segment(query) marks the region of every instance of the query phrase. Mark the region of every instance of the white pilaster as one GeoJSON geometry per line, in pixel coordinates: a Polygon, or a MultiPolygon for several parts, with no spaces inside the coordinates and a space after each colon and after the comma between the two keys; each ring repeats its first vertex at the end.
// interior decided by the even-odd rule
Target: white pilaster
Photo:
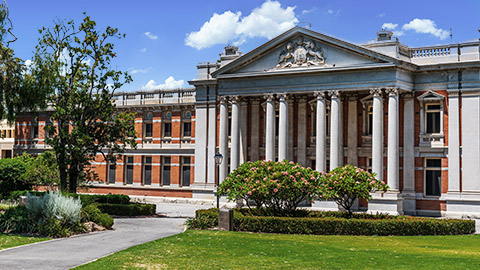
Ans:
{"type": "Polygon", "coordinates": [[[286,159],[287,159],[288,133],[288,128],[289,130],[288,123],[288,105],[286,99],[286,94],[283,94],[279,96],[279,142],[278,146],[279,150],[278,155],[278,160],[280,161],[286,159]]]}
{"type": "Polygon", "coordinates": [[[331,114],[330,145],[330,170],[336,169],[339,165],[339,146],[340,140],[339,136],[340,118],[340,108],[339,91],[330,91],[329,94],[331,98],[331,114]]]}
{"type": "Polygon", "coordinates": [[[290,112],[288,115],[288,122],[287,120],[289,127],[288,132],[288,136],[287,141],[288,139],[287,152],[287,159],[291,161],[294,160],[294,122],[295,124],[294,117],[294,101],[292,97],[288,97],[290,98],[287,100],[288,106],[288,111],[290,112]]]}
{"type": "MultiPolygon", "coordinates": [[[[206,170],[207,158],[207,125],[201,125],[196,128],[196,132],[195,137],[196,141],[195,146],[195,161],[197,161],[198,166],[196,166],[195,173],[195,178],[194,183],[200,185],[205,185],[207,178],[206,170]]],[[[200,121],[207,122],[207,109],[206,105],[197,104],[195,109],[195,113],[196,121],[200,121]]]]}
{"type": "Polygon", "coordinates": [[[275,159],[275,113],[274,98],[273,94],[266,96],[266,118],[265,135],[266,133],[265,140],[265,160],[269,160],[274,161],[275,159]]]}
{"type": "Polygon", "coordinates": [[[240,143],[239,120],[239,110],[238,97],[234,96],[231,100],[232,111],[231,126],[231,157],[230,172],[231,172],[237,168],[238,168],[239,163],[240,151],[240,143]]]}
{"type": "Polygon", "coordinates": [[[389,187],[393,191],[399,191],[399,119],[398,114],[399,110],[399,106],[398,102],[399,90],[398,88],[388,88],[386,91],[389,97],[388,100],[388,138],[387,171],[387,179],[389,187]]]}
{"type": "MultiPolygon", "coordinates": [[[[216,165],[214,160],[214,156],[217,152],[216,139],[217,121],[216,108],[215,104],[210,104],[208,111],[208,136],[207,141],[208,139],[207,168],[207,184],[214,184],[216,175],[216,165]]],[[[200,121],[197,123],[201,123],[200,121]]]]}
{"type": "Polygon", "coordinates": [[[412,215],[416,215],[415,183],[415,158],[414,135],[415,137],[414,129],[415,117],[413,94],[409,93],[403,95],[404,106],[403,135],[403,189],[402,193],[404,198],[404,210],[405,214],[412,215]]]}
{"type": "Polygon", "coordinates": [[[307,100],[303,97],[298,100],[298,107],[297,111],[298,115],[297,125],[298,123],[297,134],[297,162],[303,166],[307,166],[307,154],[306,150],[307,132],[307,100]]]}
{"type": "Polygon", "coordinates": [[[260,112],[260,103],[257,99],[251,101],[251,145],[249,154],[250,156],[250,161],[255,161],[259,160],[259,144],[260,138],[259,134],[260,128],[259,122],[260,112]]]}
{"type": "Polygon", "coordinates": [[[383,180],[383,149],[384,145],[383,140],[383,102],[381,89],[373,89],[369,92],[373,95],[373,121],[372,144],[372,171],[377,174],[377,179],[383,180]]]}
{"type": "Polygon", "coordinates": [[[219,172],[219,184],[227,177],[229,151],[228,150],[228,105],[226,97],[220,97],[220,116],[219,139],[219,150],[223,157],[223,161],[220,165],[219,172]]]}
{"type": "Polygon", "coordinates": [[[348,140],[347,144],[348,152],[347,160],[350,165],[358,166],[358,135],[357,116],[358,112],[357,111],[357,103],[358,97],[355,93],[355,95],[350,95],[348,99],[348,123],[347,134],[348,140]]]}
{"type": "Polygon", "coordinates": [[[315,92],[316,100],[316,170],[325,172],[326,168],[326,115],[325,92],[315,92]]]}
{"type": "Polygon", "coordinates": [[[454,93],[449,93],[448,98],[448,141],[448,193],[456,193],[460,192],[460,138],[459,103],[459,98],[458,91],[454,93]]]}

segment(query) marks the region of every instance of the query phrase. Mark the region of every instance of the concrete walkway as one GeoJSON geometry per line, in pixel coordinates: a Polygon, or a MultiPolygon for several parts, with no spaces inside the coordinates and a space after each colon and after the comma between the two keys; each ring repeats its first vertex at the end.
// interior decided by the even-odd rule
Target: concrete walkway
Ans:
{"type": "Polygon", "coordinates": [[[0,251],[0,269],[68,269],[108,255],[126,248],[182,232],[185,219],[181,218],[128,218],[126,219],[115,219],[114,230],[92,233],[38,243],[0,251]]]}

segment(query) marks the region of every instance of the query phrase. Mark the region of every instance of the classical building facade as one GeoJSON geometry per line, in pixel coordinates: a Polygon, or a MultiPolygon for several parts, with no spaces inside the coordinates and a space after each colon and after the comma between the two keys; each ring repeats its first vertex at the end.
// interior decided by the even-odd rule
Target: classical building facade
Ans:
{"type": "MultiPolygon", "coordinates": [[[[216,184],[245,161],[289,159],[321,171],[327,171],[347,163],[372,171],[390,186],[390,192],[374,194],[370,203],[359,202],[358,209],[364,210],[417,215],[480,216],[480,41],[440,46],[413,48],[403,45],[388,31],[379,31],[374,42],[363,45],[356,45],[300,27],[295,27],[246,54],[241,54],[236,47],[227,46],[217,62],[199,64],[197,78],[189,82],[195,89],[124,93],[117,95],[115,101],[122,110],[137,111],[136,125],[139,147],[127,151],[116,167],[98,159],[94,166],[102,182],[97,183],[94,192],[213,200],[216,184]],[[219,151],[225,158],[217,171],[214,156],[219,151]]],[[[27,116],[17,118],[15,153],[45,151],[39,126],[48,124],[48,112],[37,119],[27,116]]],[[[325,209],[338,208],[333,202],[315,202],[313,206],[325,209]]]]}

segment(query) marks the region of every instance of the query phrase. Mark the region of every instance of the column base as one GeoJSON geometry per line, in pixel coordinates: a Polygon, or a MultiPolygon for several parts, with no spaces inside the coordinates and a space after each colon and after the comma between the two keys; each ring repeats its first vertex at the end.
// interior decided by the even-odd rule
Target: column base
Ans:
{"type": "Polygon", "coordinates": [[[416,207],[416,195],[414,191],[409,191],[411,192],[405,191],[403,191],[401,195],[403,198],[403,211],[405,215],[409,215],[414,216],[417,214],[416,207]]]}
{"type": "Polygon", "coordinates": [[[445,217],[460,218],[480,218],[480,192],[449,192],[445,195],[446,201],[446,211],[444,214],[445,217]]]}
{"type": "Polygon", "coordinates": [[[319,201],[315,200],[312,204],[311,209],[313,210],[332,211],[340,211],[340,208],[338,204],[333,201],[319,201]]]}
{"type": "Polygon", "coordinates": [[[380,192],[372,193],[372,199],[368,203],[368,213],[373,214],[380,213],[384,213],[394,215],[403,215],[404,212],[403,199],[401,195],[398,191],[389,191],[387,192],[380,192]]]}

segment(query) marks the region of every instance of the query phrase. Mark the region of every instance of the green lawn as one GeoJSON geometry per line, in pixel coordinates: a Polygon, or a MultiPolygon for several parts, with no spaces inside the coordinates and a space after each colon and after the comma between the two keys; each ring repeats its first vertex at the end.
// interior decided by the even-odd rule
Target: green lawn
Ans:
{"type": "Polygon", "coordinates": [[[11,234],[0,234],[0,250],[12,247],[17,246],[33,243],[42,241],[49,240],[49,238],[39,237],[35,237],[23,236],[11,234]]]}
{"type": "Polygon", "coordinates": [[[124,250],[86,265],[79,267],[79,269],[263,269],[449,269],[480,269],[480,236],[475,235],[457,236],[416,236],[402,237],[340,236],[289,235],[190,230],[181,234],[147,243],[124,250]]]}

